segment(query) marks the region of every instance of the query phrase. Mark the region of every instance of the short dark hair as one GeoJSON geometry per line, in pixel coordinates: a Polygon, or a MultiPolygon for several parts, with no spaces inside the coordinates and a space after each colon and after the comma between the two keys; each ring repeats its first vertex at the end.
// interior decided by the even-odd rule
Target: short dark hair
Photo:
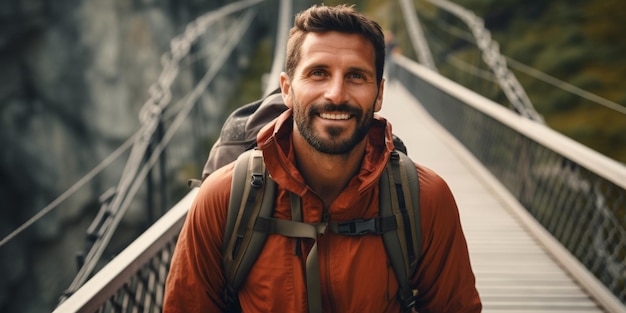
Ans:
{"type": "Polygon", "coordinates": [[[385,57],[385,48],[384,35],[382,29],[379,24],[361,13],[355,10],[353,5],[350,6],[344,4],[335,6],[319,6],[315,5],[306,10],[301,12],[296,15],[294,25],[290,30],[287,48],[287,53],[285,67],[286,72],[289,77],[293,77],[296,67],[300,60],[300,52],[302,44],[306,35],[311,32],[319,33],[333,31],[360,35],[373,44],[375,55],[376,81],[378,86],[380,85],[383,73],[385,57]]]}

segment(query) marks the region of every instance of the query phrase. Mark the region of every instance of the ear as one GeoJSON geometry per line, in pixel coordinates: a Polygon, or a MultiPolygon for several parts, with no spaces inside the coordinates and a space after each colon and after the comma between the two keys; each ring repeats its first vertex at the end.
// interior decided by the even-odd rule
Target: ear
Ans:
{"type": "Polygon", "coordinates": [[[385,79],[383,78],[381,81],[377,96],[377,98],[375,101],[374,112],[378,112],[382,109],[383,95],[385,79]]]}
{"type": "Polygon", "coordinates": [[[294,96],[290,93],[291,85],[290,80],[288,76],[285,72],[282,72],[280,76],[280,84],[282,97],[285,104],[289,109],[293,108],[292,96],[294,96]]]}

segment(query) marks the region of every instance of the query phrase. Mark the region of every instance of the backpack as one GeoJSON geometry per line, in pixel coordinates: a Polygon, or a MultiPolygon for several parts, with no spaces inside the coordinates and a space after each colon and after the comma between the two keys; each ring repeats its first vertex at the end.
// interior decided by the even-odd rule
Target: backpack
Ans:
{"type": "MultiPolygon", "coordinates": [[[[273,233],[294,238],[294,253],[299,256],[301,238],[308,238],[316,241],[318,235],[327,232],[345,235],[381,235],[399,285],[398,296],[404,313],[414,308],[416,291],[411,288],[409,278],[414,272],[420,256],[421,230],[419,206],[419,182],[415,165],[406,154],[406,148],[400,139],[394,135],[394,149],[379,182],[380,190],[380,216],[367,220],[356,220],[333,223],[310,224],[302,222],[302,211],[299,197],[291,193],[292,221],[273,219],[276,184],[267,173],[261,151],[256,149],[256,135],[263,126],[286,110],[278,89],[262,99],[245,105],[234,111],[225,122],[218,140],[213,147],[203,170],[203,180],[216,169],[231,162],[236,158],[222,249],[224,274],[226,279],[225,301],[229,307],[229,312],[240,312],[237,293],[263,247],[268,234],[273,233]]],[[[321,312],[321,301],[318,264],[316,258],[316,242],[307,259],[307,293],[310,312],[321,312]]],[[[190,186],[198,186],[200,181],[190,180],[190,186]]]]}
{"type": "Polygon", "coordinates": [[[287,107],[284,103],[280,92],[280,88],[277,88],[261,99],[247,104],[233,111],[226,120],[223,125],[220,135],[209,152],[209,156],[203,168],[202,175],[203,180],[210,174],[217,169],[235,160],[241,154],[246,151],[256,147],[256,136],[260,129],[287,109],[287,107]]]}

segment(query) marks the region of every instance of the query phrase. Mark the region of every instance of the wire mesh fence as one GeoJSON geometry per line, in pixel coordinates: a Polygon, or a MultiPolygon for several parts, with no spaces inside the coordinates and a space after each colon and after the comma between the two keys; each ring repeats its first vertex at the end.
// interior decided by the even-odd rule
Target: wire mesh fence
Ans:
{"type": "Polygon", "coordinates": [[[152,312],[157,313],[162,312],[165,283],[176,240],[176,236],[157,253],[133,276],[107,300],[103,303],[97,311],[99,313],[106,313],[111,312],[120,313],[143,312],[152,312]]]}
{"type": "Polygon", "coordinates": [[[422,104],[429,113],[477,158],[518,200],[537,221],[557,239],[622,302],[626,303],[626,210],[626,190],[616,182],[608,178],[610,173],[600,173],[574,161],[573,155],[557,152],[553,148],[560,143],[549,146],[532,139],[508,125],[418,78],[403,66],[394,66],[390,73],[405,85],[422,104]]]}

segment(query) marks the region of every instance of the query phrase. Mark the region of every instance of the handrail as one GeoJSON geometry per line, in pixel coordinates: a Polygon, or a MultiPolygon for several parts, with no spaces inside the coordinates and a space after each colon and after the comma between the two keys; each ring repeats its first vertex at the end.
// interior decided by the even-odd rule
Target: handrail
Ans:
{"type": "MultiPolygon", "coordinates": [[[[55,309],[52,313],[83,312],[95,312],[107,302],[112,300],[118,290],[128,283],[130,278],[144,267],[150,264],[153,257],[164,253],[170,255],[173,250],[173,244],[182,226],[187,213],[199,189],[194,188],[180,201],[146,231],[88,281],[69,298],[55,309]]],[[[156,272],[161,275],[157,280],[164,284],[165,278],[164,273],[158,273],[159,267],[156,272]]],[[[154,305],[162,305],[162,302],[155,301],[154,305]]],[[[169,263],[162,265],[168,267],[169,263]]]]}
{"type": "Polygon", "coordinates": [[[624,290],[626,266],[623,262],[623,256],[626,251],[626,221],[622,218],[626,211],[626,166],[596,152],[538,123],[528,120],[402,56],[393,56],[390,71],[390,79],[397,79],[407,87],[435,120],[439,123],[481,163],[507,190],[509,201],[518,204],[510,207],[520,207],[516,214],[570,274],[609,312],[625,312],[626,294],[624,290]]]}
{"type": "Polygon", "coordinates": [[[149,153],[149,145],[158,125],[161,121],[161,115],[164,109],[168,106],[171,99],[169,88],[177,73],[180,60],[188,54],[190,46],[200,35],[200,29],[205,29],[218,19],[256,4],[263,0],[247,0],[233,3],[203,15],[190,24],[182,35],[175,37],[172,41],[171,53],[157,82],[151,88],[151,97],[146,103],[140,112],[140,119],[142,123],[141,135],[137,137],[121,178],[111,198],[101,206],[103,221],[97,221],[99,229],[99,234],[94,240],[80,269],[65,293],[59,301],[62,302],[82,285],[92,274],[100,258],[127,210],[150,170],[159,158],[169,141],[182,124],[204,89],[212,80],[223,65],[237,42],[251,23],[254,14],[248,14],[242,18],[207,72],[197,85],[184,100],[184,104],[178,113],[174,121],[154,150],[149,153]]]}
{"type": "MultiPolygon", "coordinates": [[[[67,298],[62,301],[54,312],[117,312],[130,307],[135,307],[141,310],[158,311],[162,310],[164,286],[176,239],[182,225],[184,217],[192,202],[198,189],[194,189],[189,193],[172,209],[117,257],[85,283],[71,293],[67,298]]],[[[278,32],[287,33],[290,17],[292,5],[291,0],[281,0],[280,17],[283,21],[279,23],[278,32]]],[[[282,68],[282,60],[275,60],[271,76],[272,81],[277,82],[282,68]]],[[[212,67],[192,93],[205,88],[216,69],[212,67]]],[[[188,96],[183,109],[173,124],[179,122],[181,116],[186,115],[189,111],[189,105],[195,102],[194,97],[188,96]]],[[[239,21],[241,25],[247,25],[251,18],[245,18],[239,21]]],[[[284,42],[278,42],[277,50],[284,50],[284,42]]],[[[232,36],[236,39],[239,32],[233,32],[232,36]]],[[[221,57],[213,63],[221,64],[221,57]]],[[[275,55],[281,56],[285,53],[276,52],[275,55]]]]}
{"type": "Polygon", "coordinates": [[[512,128],[517,132],[533,140],[562,155],[566,155],[569,159],[599,175],[603,176],[615,184],[626,189],[626,167],[622,164],[587,147],[555,131],[543,124],[540,124],[517,115],[490,100],[459,85],[440,75],[430,73],[424,67],[416,66],[414,62],[403,56],[394,57],[395,63],[422,77],[426,81],[445,90],[452,96],[464,99],[466,104],[475,108],[512,128]]]}

